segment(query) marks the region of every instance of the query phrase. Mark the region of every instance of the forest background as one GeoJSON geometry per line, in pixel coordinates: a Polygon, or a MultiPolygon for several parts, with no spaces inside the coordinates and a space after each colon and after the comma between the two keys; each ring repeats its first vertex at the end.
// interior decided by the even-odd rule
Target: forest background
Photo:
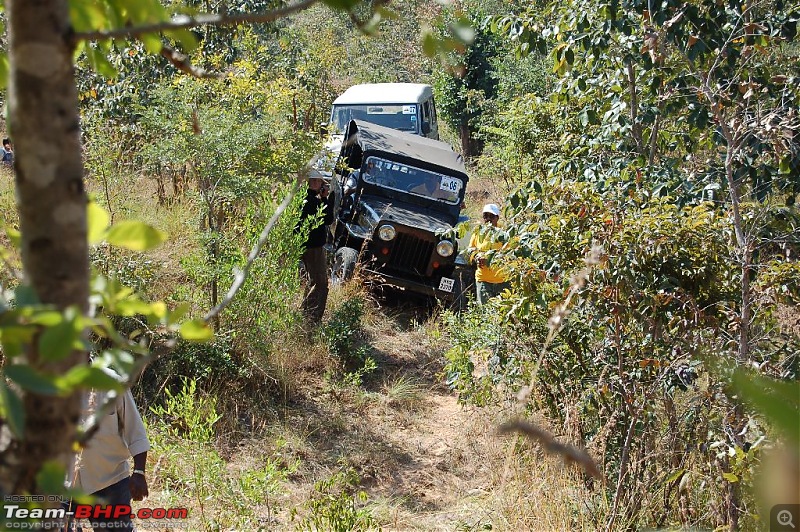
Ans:
{"type": "MultiPolygon", "coordinates": [[[[1,209],[7,229],[3,254],[3,430],[24,434],[23,402],[37,396],[59,397],[88,385],[113,385],[88,372],[47,373],[23,355],[32,345],[58,359],[91,327],[96,364],[112,364],[139,381],[135,390],[154,441],[154,484],[164,505],[192,503],[194,522],[205,528],[499,528],[504,529],[681,527],[752,529],[764,526],[772,502],[798,502],[798,316],[800,232],[795,198],[799,191],[797,6],[778,2],[748,4],[572,2],[561,5],[464,2],[448,6],[422,1],[349,6],[349,14],[320,4],[268,24],[199,27],[189,36],[91,41],[79,48],[76,76],[85,182],[92,199],[89,215],[92,324],[81,323],[69,309],[56,313],[19,278],[18,219],[10,170],[4,178],[1,209]],[[414,80],[434,84],[444,138],[467,156],[472,174],[467,209],[474,213],[488,200],[503,204],[506,247],[491,258],[511,271],[514,288],[489,307],[398,317],[354,284],[336,290],[320,332],[305,334],[298,310],[301,288],[296,269],[301,237],[293,233],[299,199],[293,201],[258,254],[237,297],[226,300],[232,277],[294,183],[294,175],[320,147],[319,123],[326,120],[332,99],[353,83],[414,80]],[[412,497],[378,501],[377,454],[358,455],[345,435],[359,429],[345,420],[354,413],[399,410],[406,416],[421,415],[420,393],[445,383],[475,417],[483,409],[502,420],[527,418],[529,435],[543,427],[566,445],[561,456],[583,462],[582,448],[593,461],[558,477],[516,476],[514,499],[487,518],[484,511],[438,518],[412,497]],[[415,361],[390,364],[392,351],[417,341],[427,348],[415,361]],[[758,487],[759,471],[772,467],[768,489],[758,487]],[[560,491],[543,509],[536,491],[560,491]],[[421,357],[429,365],[421,374],[409,370],[421,357]],[[398,344],[378,347],[400,329],[398,344]],[[331,449],[320,444],[331,439],[349,442],[331,449]],[[186,59],[175,50],[196,41],[186,59]]],[[[511,439],[488,469],[537,469],[545,459],[537,445],[511,439]]],[[[262,1],[186,3],[169,5],[170,10],[242,13],[273,8],[262,1]]],[[[89,34],[102,3],[72,2],[72,23],[89,34]]],[[[45,467],[28,489],[48,493],[59,470],[45,467]]],[[[511,483],[503,476],[481,492],[503,492],[511,483]]],[[[478,494],[477,508],[495,499],[478,494]]]]}

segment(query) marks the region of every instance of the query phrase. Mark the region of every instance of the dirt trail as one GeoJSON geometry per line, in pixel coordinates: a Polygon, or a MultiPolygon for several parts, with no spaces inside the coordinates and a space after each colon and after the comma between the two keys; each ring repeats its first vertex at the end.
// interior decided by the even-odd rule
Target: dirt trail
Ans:
{"type": "MultiPolygon", "coordinates": [[[[388,530],[469,530],[476,526],[480,527],[481,515],[486,513],[484,501],[488,488],[500,479],[492,468],[502,457],[503,440],[496,436],[494,423],[487,412],[458,404],[457,397],[444,385],[442,373],[444,358],[436,330],[426,330],[412,319],[410,324],[402,323],[389,334],[382,334],[374,338],[373,346],[380,355],[384,383],[401,378],[419,385],[414,400],[406,404],[393,404],[390,400],[387,407],[370,409],[365,422],[378,429],[394,452],[385,460],[380,460],[380,469],[365,483],[371,496],[387,501],[389,526],[383,527],[388,530]]],[[[391,385],[383,389],[386,395],[391,396],[391,385]]]]}
{"type": "MultiPolygon", "coordinates": [[[[564,468],[542,459],[537,450],[497,435],[496,428],[509,414],[498,409],[462,406],[443,382],[445,340],[439,318],[415,311],[373,308],[366,320],[366,342],[378,368],[359,386],[345,385],[326,375],[325,358],[313,354],[326,348],[318,342],[308,346],[310,352],[293,356],[291,372],[299,387],[288,391],[274,409],[251,424],[250,437],[233,441],[226,455],[228,472],[245,471],[271,457],[279,460],[291,473],[257,511],[260,530],[296,530],[313,511],[308,501],[321,497],[314,484],[347,469],[358,474],[358,489],[366,491],[368,510],[384,530],[410,531],[415,530],[564,530],[560,516],[567,506],[556,487],[564,468]]],[[[169,493],[155,484],[150,503],[169,506],[169,493]]],[[[204,500],[207,515],[218,516],[231,511],[212,499],[204,500]]],[[[196,507],[191,515],[201,515],[196,507]]],[[[182,498],[181,504],[193,503],[182,498]]]]}

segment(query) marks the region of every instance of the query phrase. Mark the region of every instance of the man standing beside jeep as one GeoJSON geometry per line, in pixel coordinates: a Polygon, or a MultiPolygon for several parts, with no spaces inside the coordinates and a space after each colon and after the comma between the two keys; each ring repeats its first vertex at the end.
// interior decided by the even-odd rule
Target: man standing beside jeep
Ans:
{"type": "Polygon", "coordinates": [[[308,184],[307,195],[297,227],[299,229],[306,220],[314,218],[321,208],[323,218],[311,226],[305,246],[305,250],[302,256],[302,260],[309,278],[302,307],[306,317],[315,323],[320,321],[324,313],[328,295],[328,277],[326,256],[324,246],[327,240],[327,226],[333,222],[333,194],[329,194],[329,189],[322,176],[318,171],[312,169],[308,176],[308,184]]]}
{"type": "MultiPolygon", "coordinates": [[[[492,230],[487,227],[482,230],[478,227],[472,236],[468,247],[473,251],[472,256],[477,267],[475,275],[477,298],[478,304],[482,305],[487,303],[489,299],[498,295],[510,285],[502,270],[496,266],[490,266],[485,255],[487,252],[501,249],[503,244],[493,239],[491,234],[492,230]]],[[[497,229],[500,216],[500,207],[496,204],[491,203],[485,205],[482,210],[482,216],[485,224],[497,229]]]]}

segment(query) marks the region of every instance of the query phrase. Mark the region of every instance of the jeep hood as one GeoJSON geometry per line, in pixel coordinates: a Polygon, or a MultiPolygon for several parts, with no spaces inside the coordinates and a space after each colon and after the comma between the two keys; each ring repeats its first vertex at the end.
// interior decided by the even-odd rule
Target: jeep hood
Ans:
{"type": "Polygon", "coordinates": [[[447,231],[453,227],[447,220],[451,217],[446,213],[439,213],[414,205],[398,201],[388,201],[384,199],[371,196],[365,196],[361,198],[362,204],[368,205],[379,217],[381,221],[387,221],[418,229],[429,231],[436,233],[447,231]]]}

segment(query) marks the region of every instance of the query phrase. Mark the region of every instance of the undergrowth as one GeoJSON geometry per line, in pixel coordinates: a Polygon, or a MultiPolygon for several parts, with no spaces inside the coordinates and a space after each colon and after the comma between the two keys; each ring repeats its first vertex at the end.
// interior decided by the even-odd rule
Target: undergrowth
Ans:
{"type": "Polygon", "coordinates": [[[226,435],[217,433],[216,428],[221,416],[217,411],[217,399],[198,390],[195,380],[184,380],[181,390],[174,394],[167,388],[165,404],[152,407],[148,430],[152,444],[152,453],[157,461],[153,473],[162,496],[171,504],[185,504],[192,500],[192,527],[208,530],[258,528],[260,523],[268,522],[279,509],[276,497],[285,491],[287,479],[300,465],[296,462],[285,463],[280,457],[279,448],[264,453],[260,459],[249,462],[247,466],[237,471],[230,470],[227,461],[220,455],[216,445],[217,439],[224,439],[226,435]]]}

